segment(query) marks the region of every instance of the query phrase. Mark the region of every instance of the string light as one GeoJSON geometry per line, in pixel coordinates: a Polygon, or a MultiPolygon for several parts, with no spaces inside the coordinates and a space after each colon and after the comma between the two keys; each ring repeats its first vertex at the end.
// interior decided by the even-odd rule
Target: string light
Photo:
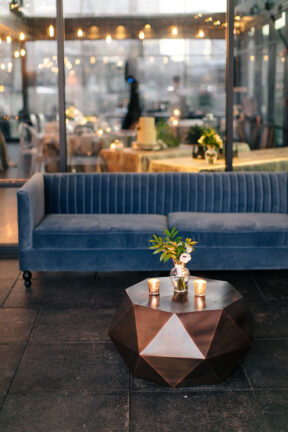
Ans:
{"type": "Polygon", "coordinates": [[[22,49],[20,50],[20,54],[23,58],[26,54],[26,53],[25,49],[22,49]]]}
{"type": "Polygon", "coordinates": [[[143,27],[147,30],[150,30],[151,29],[151,25],[149,24],[147,24],[143,27]]]}
{"type": "Polygon", "coordinates": [[[201,29],[200,29],[197,34],[196,37],[199,38],[204,38],[205,36],[205,34],[203,30],[201,29]]]}
{"type": "Polygon", "coordinates": [[[270,57],[266,54],[265,56],[264,54],[264,61],[267,62],[268,62],[269,58],[270,57]]]}
{"type": "Polygon", "coordinates": [[[81,38],[84,36],[84,33],[82,29],[80,27],[77,31],[77,35],[80,39],[81,38]]]}
{"type": "Polygon", "coordinates": [[[96,60],[95,56],[91,56],[90,59],[90,64],[95,64],[96,62],[96,60]]]}
{"type": "Polygon", "coordinates": [[[106,39],[106,43],[108,43],[108,44],[112,42],[112,36],[109,34],[107,34],[105,41],[106,39]]]}
{"type": "Polygon", "coordinates": [[[6,69],[6,65],[3,63],[2,62],[0,66],[1,70],[5,70],[6,69]]]}
{"type": "Polygon", "coordinates": [[[0,88],[0,92],[3,93],[5,89],[5,86],[1,85],[0,88]]]}
{"type": "Polygon", "coordinates": [[[171,32],[173,36],[177,36],[179,32],[178,29],[178,27],[177,26],[173,26],[171,30],[171,32]]]}
{"type": "Polygon", "coordinates": [[[75,62],[76,65],[79,65],[81,63],[80,59],[76,59],[75,62]]]}
{"type": "Polygon", "coordinates": [[[250,57],[250,61],[253,62],[254,62],[255,59],[254,55],[251,55],[250,57]]]}
{"type": "Polygon", "coordinates": [[[13,42],[12,41],[11,35],[10,37],[9,34],[6,38],[6,42],[9,43],[13,42]]]}
{"type": "Polygon", "coordinates": [[[51,24],[48,29],[49,36],[50,38],[54,37],[55,33],[55,30],[53,25],[51,24]]]}
{"type": "Polygon", "coordinates": [[[20,41],[24,41],[26,37],[24,33],[25,32],[21,32],[19,35],[19,39],[20,41]]]}
{"type": "Polygon", "coordinates": [[[17,49],[14,53],[14,57],[17,58],[19,58],[20,54],[20,53],[17,49]]]}
{"type": "Polygon", "coordinates": [[[138,35],[138,36],[140,40],[144,40],[145,39],[145,35],[143,31],[140,31],[138,35]]]}

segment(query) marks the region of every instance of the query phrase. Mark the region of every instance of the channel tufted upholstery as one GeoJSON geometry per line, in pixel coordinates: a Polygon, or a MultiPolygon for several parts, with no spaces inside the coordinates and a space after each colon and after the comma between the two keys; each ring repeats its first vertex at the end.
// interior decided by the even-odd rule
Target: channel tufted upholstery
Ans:
{"type": "Polygon", "coordinates": [[[21,270],[152,270],[170,269],[171,263],[159,263],[158,256],[154,257],[148,247],[152,233],[161,234],[165,228],[176,226],[183,235],[188,235],[199,242],[192,257],[191,268],[203,270],[222,269],[257,269],[288,268],[288,206],[287,202],[288,186],[288,173],[155,173],[151,174],[125,173],[85,174],[35,174],[18,192],[19,258],[21,270]]]}
{"type": "Polygon", "coordinates": [[[95,213],[138,214],[159,214],[166,215],[170,212],[184,211],[189,212],[246,212],[287,213],[287,173],[154,173],[135,174],[131,173],[105,173],[103,174],[62,174],[44,175],[46,213],[62,213],[91,214],[95,213]]]}

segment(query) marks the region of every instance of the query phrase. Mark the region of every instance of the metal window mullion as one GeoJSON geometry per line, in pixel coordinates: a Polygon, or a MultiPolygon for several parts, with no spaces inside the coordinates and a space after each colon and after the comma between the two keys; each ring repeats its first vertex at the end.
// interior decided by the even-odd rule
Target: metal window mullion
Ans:
{"type": "Polygon", "coordinates": [[[226,142],[225,153],[226,171],[232,171],[233,169],[232,161],[233,157],[233,104],[234,70],[234,0],[227,0],[227,17],[226,38],[226,42],[227,46],[226,51],[226,142]]]}
{"type": "Polygon", "coordinates": [[[58,98],[59,120],[59,130],[60,152],[60,172],[65,172],[67,169],[67,157],[66,134],[66,127],[65,108],[66,104],[65,99],[65,79],[64,56],[64,51],[65,29],[63,11],[63,0],[56,0],[56,25],[57,47],[58,71],[58,98]]]}

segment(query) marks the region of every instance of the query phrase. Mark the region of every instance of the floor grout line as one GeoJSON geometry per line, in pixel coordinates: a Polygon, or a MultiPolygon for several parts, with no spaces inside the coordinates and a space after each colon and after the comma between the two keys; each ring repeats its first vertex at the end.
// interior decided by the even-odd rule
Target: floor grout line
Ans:
{"type": "Polygon", "coordinates": [[[30,340],[35,329],[39,321],[39,320],[41,313],[41,309],[40,309],[33,325],[31,329],[30,334],[27,340],[27,342],[22,354],[16,367],[13,376],[6,392],[6,395],[3,402],[4,403],[10,392],[12,386],[14,382],[21,363],[26,352],[28,348],[30,340]]]}
{"type": "Polygon", "coordinates": [[[266,304],[269,304],[269,301],[268,300],[264,294],[255,278],[252,273],[249,273],[249,275],[252,281],[257,289],[259,294],[266,304]]]}

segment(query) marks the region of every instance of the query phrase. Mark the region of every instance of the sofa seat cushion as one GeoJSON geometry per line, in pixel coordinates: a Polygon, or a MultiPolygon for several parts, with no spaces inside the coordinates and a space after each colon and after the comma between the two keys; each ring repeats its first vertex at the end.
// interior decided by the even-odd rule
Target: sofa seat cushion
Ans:
{"type": "Polygon", "coordinates": [[[81,249],[85,248],[112,249],[125,249],[129,248],[142,249],[147,249],[149,245],[149,241],[153,233],[160,234],[167,226],[167,220],[166,216],[151,214],[50,214],[45,216],[41,223],[37,226],[33,233],[33,244],[35,248],[56,249],[81,249]]]}
{"type": "Polygon", "coordinates": [[[288,246],[288,214],[259,213],[214,213],[180,212],[176,212],[168,214],[168,224],[170,229],[174,226],[179,230],[181,234],[190,237],[199,242],[199,246],[209,246],[252,247],[259,247],[288,246]]]}

